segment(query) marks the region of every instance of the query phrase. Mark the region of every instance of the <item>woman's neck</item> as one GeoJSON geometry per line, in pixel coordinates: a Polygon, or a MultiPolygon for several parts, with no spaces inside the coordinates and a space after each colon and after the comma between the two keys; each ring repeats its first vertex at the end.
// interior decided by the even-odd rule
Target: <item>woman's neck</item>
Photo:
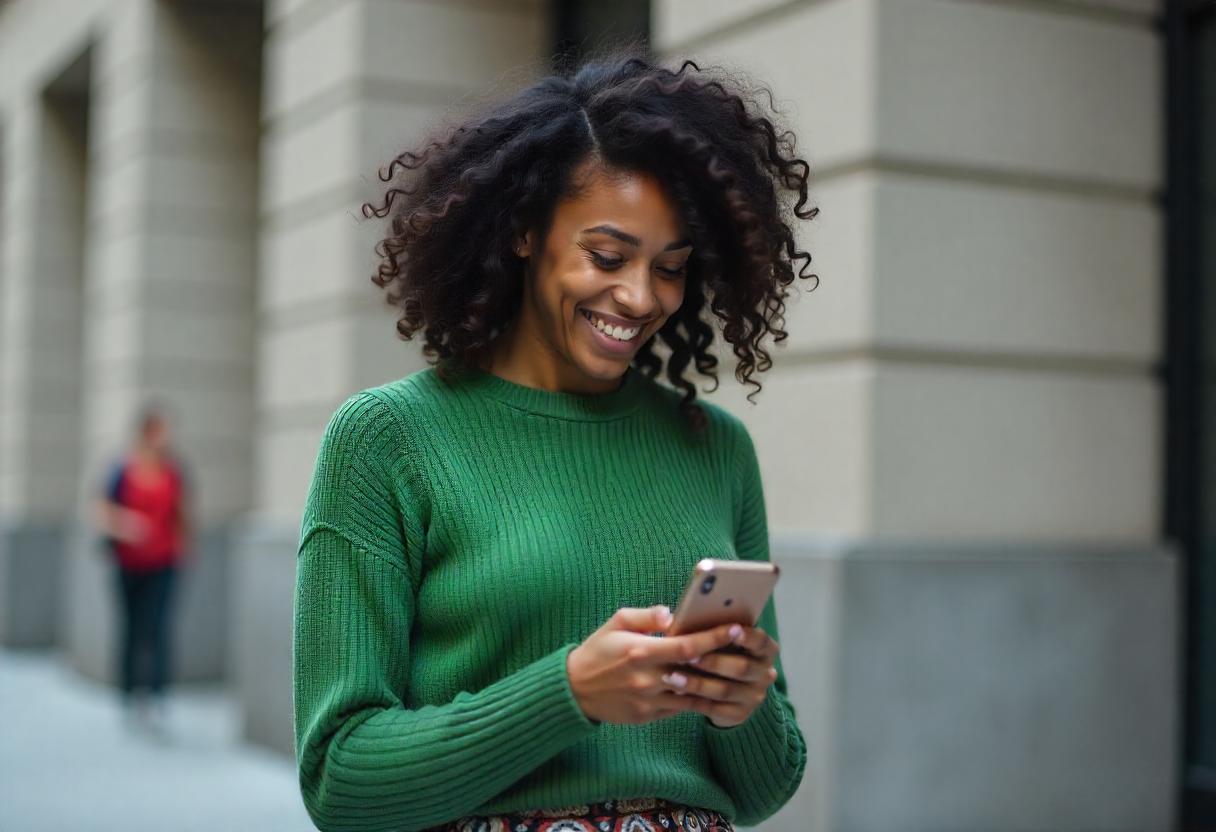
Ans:
{"type": "Polygon", "coordinates": [[[492,342],[477,353],[473,360],[481,369],[519,385],[547,391],[591,395],[615,392],[621,387],[622,379],[588,383],[585,377],[572,382],[570,376],[578,373],[574,369],[564,374],[560,363],[538,339],[526,337],[527,333],[519,331],[516,318],[492,342]]]}

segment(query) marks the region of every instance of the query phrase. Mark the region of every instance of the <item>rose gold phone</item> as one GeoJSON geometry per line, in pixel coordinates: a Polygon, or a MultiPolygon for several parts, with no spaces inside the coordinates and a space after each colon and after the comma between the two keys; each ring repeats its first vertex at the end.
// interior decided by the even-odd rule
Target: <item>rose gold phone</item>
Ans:
{"type": "MultiPolygon", "coordinates": [[[[768,561],[747,561],[704,558],[697,563],[673,617],[673,621],[667,635],[672,636],[697,632],[727,623],[738,623],[754,627],[765,607],[779,577],[780,567],[768,561]]],[[[724,652],[747,652],[733,644],[720,648],[724,652]]]]}

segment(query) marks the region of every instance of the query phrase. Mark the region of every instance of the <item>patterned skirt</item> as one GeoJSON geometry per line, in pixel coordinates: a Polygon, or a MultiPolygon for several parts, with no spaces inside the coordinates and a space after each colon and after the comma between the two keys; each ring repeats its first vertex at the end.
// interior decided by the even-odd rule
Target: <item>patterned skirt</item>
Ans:
{"type": "Polygon", "coordinates": [[[433,827],[425,832],[735,832],[731,823],[713,810],[676,803],[657,798],[633,798],[539,810],[524,810],[502,815],[465,817],[441,826],[433,827]]]}

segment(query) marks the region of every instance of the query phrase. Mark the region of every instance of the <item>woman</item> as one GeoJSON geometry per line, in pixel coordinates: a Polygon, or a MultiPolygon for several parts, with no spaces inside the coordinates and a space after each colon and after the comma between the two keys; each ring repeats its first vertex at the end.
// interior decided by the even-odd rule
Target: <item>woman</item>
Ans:
{"type": "Polygon", "coordinates": [[[739,360],[739,381],[772,364],[760,340],[779,329],[793,259],[811,259],[796,248],[774,185],[798,195],[792,214],[807,220],[807,164],[792,156],[793,142],[724,77],[707,76],[690,60],[673,72],[639,53],[586,64],[572,78],[548,77],[415,153],[405,152],[386,169],[387,197],[364,213],[392,218],[375,281],[404,312],[396,327],[406,340],[422,329],[434,366],[352,396],[337,409],[324,432],[302,521],[295,602],[294,671],[296,749],[303,800],[319,829],[470,830],[725,830],[760,823],[788,801],[803,778],[807,749],[787,694],[771,600],[756,627],[725,627],[661,638],[695,561],[703,557],[768,559],[768,540],[761,479],[752,441],[742,422],[717,405],[694,403],[695,387],[681,375],[690,362],[712,377],[714,329],[699,316],[708,305],[739,360]],[[734,641],[746,655],[716,652],[734,641]],[[668,387],[653,380],[665,362],[668,387]]]}
{"type": "Polygon", "coordinates": [[[136,440],[127,453],[111,467],[104,495],[98,506],[98,516],[113,559],[122,612],[122,636],[116,656],[124,716],[133,721],[139,707],[158,721],[165,720],[165,695],[171,669],[170,609],[177,570],[187,560],[191,533],[187,507],[188,493],[182,465],[170,451],[168,422],[157,407],[147,407],[141,417],[136,440]],[[149,700],[137,700],[139,689],[146,688],[149,700]],[[143,670],[145,656],[151,660],[149,670],[143,670]]]}

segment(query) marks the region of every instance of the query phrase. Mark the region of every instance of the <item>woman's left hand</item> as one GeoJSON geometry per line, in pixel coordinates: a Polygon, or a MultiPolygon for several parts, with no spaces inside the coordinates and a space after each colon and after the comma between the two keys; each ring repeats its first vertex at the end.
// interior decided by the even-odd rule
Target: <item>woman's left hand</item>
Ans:
{"type": "Polygon", "coordinates": [[[742,724],[766,698],[768,689],[777,676],[774,661],[779,651],[779,644],[760,628],[741,626],[742,632],[734,643],[747,651],[747,655],[716,651],[702,655],[692,666],[708,675],[682,672],[683,668],[675,665],[662,679],[673,691],[688,695],[688,709],[704,714],[716,727],[727,728],[742,724]]]}

